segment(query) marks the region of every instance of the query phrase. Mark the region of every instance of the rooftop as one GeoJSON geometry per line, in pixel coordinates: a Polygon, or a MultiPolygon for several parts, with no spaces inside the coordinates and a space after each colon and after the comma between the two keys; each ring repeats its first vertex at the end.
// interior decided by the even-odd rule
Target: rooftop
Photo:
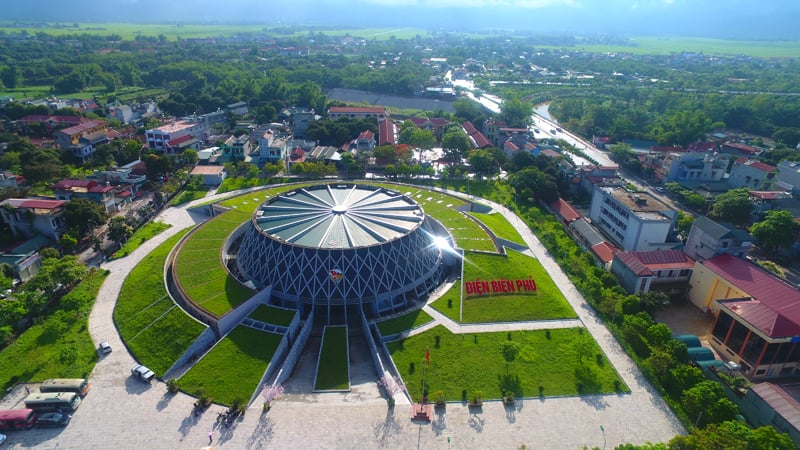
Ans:
{"type": "Polygon", "coordinates": [[[647,192],[631,192],[622,187],[612,186],[608,186],[600,188],[634,213],[658,213],[662,211],[666,211],[671,209],[665,204],[647,192]]]}
{"type": "Polygon", "coordinates": [[[324,185],[302,188],[273,198],[256,211],[256,221],[262,230],[276,239],[300,246],[327,248],[353,248],[377,245],[404,236],[420,225],[424,219],[423,210],[416,202],[398,192],[372,186],[346,185],[324,185]]]}
{"type": "MultiPolygon", "coordinates": [[[[700,263],[714,272],[729,283],[753,298],[761,304],[798,326],[798,334],[800,334],[800,291],[774,275],[747,261],[728,254],[722,254],[700,263]]],[[[764,309],[754,303],[749,303],[739,314],[749,322],[764,313],[764,309]],[[748,313],[745,317],[741,312],[748,313]]],[[[762,331],[770,333],[781,331],[773,326],[771,329],[762,329],[762,331]]],[[[772,337],[787,337],[770,335],[772,337]]],[[[765,319],[760,319],[760,324],[765,319]]]]}
{"type": "Polygon", "coordinates": [[[199,165],[195,166],[190,175],[218,175],[224,170],[224,166],[218,165],[199,165]]]}
{"type": "Polygon", "coordinates": [[[704,232],[717,240],[727,238],[744,241],[751,241],[754,239],[747,231],[738,229],[732,225],[727,223],[719,223],[712,220],[706,216],[698,216],[692,224],[692,228],[697,227],[704,232]]]}
{"type": "Polygon", "coordinates": [[[694,261],[686,255],[681,250],[657,250],[653,251],[642,251],[638,252],[626,251],[617,254],[617,258],[626,266],[639,276],[652,276],[656,271],[663,270],[675,270],[690,269],[694,267],[694,261]]]}

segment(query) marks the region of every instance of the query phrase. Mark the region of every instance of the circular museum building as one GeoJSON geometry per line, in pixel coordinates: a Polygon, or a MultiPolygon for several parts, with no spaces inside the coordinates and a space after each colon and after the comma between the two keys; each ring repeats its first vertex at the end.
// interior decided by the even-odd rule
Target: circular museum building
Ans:
{"type": "Polygon", "coordinates": [[[381,187],[353,184],[329,184],[300,188],[272,198],[258,208],[244,232],[237,256],[238,269],[241,276],[261,288],[272,286],[271,296],[280,304],[287,307],[308,308],[313,306],[360,305],[367,314],[379,314],[403,308],[416,299],[424,297],[440,283],[443,271],[441,250],[435,234],[446,237],[447,233],[440,225],[425,215],[420,205],[404,194],[381,187]]]}

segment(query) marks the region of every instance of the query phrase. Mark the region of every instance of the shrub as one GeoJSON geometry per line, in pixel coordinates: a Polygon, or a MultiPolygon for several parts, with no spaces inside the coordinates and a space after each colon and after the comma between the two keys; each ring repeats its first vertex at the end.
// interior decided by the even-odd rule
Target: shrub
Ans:
{"type": "Polygon", "coordinates": [[[179,386],[178,380],[174,378],[171,378],[167,380],[166,384],[167,390],[168,392],[173,394],[178,392],[180,387],[179,386]]]}
{"type": "Polygon", "coordinates": [[[433,397],[434,401],[437,406],[444,406],[446,403],[446,399],[445,394],[443,390],[438,390],[433,393],[433,397]]]}

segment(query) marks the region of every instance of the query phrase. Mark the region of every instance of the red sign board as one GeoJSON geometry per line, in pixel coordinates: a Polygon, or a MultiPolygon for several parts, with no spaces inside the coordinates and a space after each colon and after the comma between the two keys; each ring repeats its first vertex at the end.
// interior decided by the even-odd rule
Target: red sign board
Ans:
{"type": "Polygon", "coordinates": [[[527,279],[518,279],[514,280],[510,279],[483,280],[477,279],[473,281],[465,281],[466,295],[508,294],[524,293],[529,292],[535,292],[537,288],[535,281],[532,276],[527,279]]]}

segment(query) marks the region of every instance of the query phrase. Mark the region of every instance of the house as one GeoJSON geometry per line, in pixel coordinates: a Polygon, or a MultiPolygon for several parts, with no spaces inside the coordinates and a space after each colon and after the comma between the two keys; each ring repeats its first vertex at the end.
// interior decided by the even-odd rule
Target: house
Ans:
{"type": "Polygon", "coordinates": [[[507,127],[507,123],[503,121],[498,121],[494,119],[489,119],[484,122],[482,133],[488,138],[492,145],[498,148],[502,148],[502,144],[506,139],[500,135],[500,128],[504,128],[507,127]]]}
{"type": "Polygon", "coordinates": [[[280,136],[270,128],[261,135],[259,140],[258,153],[259,157],[258,164],[262,165],[266,163],[272,163],[286,159],[288,150],[289,140],[288,136],[280,136]]]}
{"type": "Polygon", "coordinates": [[[473,147],[481,149],[487,148],[493,146],[490,140],[469,121],[465,121],[462,125],[462,127],[469,138],[473,147]]]}
{"type": "Polygon", "coordinates": [[[416,125],[419,129],[425,129],[431,131],[434,135],[437,141],[440,141],[443,135],[444,129],[450,124],[449,120],[442,118],[419,118],[413,117],[408,119],[407,119],[416,125]]]}
{"type": "Polygon", "coordinates": [[[113,186],[121,186],[126,190],[130,191],[132,195],[136,195],[141,189],[147,181],[146,175],[134,174],[133,166],[137,161],[131,163],[122,167],[115,167],[109,170],[96,171],[88,178],[96,180],[101,184],[109,183],[113,186]]]}
{"type": "Polygon", "coordinates": [[[582,217],[572,206],[569,202],[561,198],[558,199],[558,200],[550,204],[550,208],[556,215],[561,221],[564,225],[568,226],[574,221],[582,217]]]}
{"type": "Polygon", "coordinates": [[[177,121],[154,128],[145,131],[146,141],[149,149],[158,150],[163,151],[168,154],[175,154],[171,149],[170,142],[185,136],[191,136],[191,138],[200,139],[204,138],[208,130],[208,125],[205,120],[189,119],[177,121]]]}
{"type": "Polygon", "coordinates": [[[58,130],[54,134],[56,143],[58,144],[62,151],[66,151],[82,161],[88,160],[95,151],[94,147],[109,140],[108,131],[108,124],[102,120],[93,120],[74,126],[58,130]]]}
{"type": "Polygon", "coordinates": [[[609,166],[587,165],[589,166],[581,166],[577,168],[578,185],[587,192],[592,193],[596,186],[601,186],[617,180],[618,176],[618,166],[615,165],[609,166]]]}
{"type": "Polygon", "coordinates": [[[739,408],[753,427],[772,426],[779,432],[788,434],[796,445],[800,445],[800,402],[784,387],[775,383],[767,382],[761,382],[750,387],[745,394],[743,399],[738,404],[739,408]]]}
{"type": "Polygon", "coordinates": [[[220,159],[222,162],[245,161],[250,156],[251,150],[250,140],[248,134],[243,134],[242,136],[236,137],[232,135],[223,142],[220,147],[221,152],[220,159]]]}
{"type": "Polygon", "coordinates": [[[31,134],[37,131],[48,135],[52,134],[55,130],[72,127],[76,126],[89,121],[90,119],[79,116],[61,116],[39,115],[27,115],[14,122],[15,127],[20,134],[26,135],[31,134]]]}
{"type": "Polygon", "coordinates": [[[318,119],[317,118],[314,109],[304,107],[292,106],[281,111],[280,118],[288,122],[293,131],[294,136],[299,137],[304,137],[310,123],[318,119]]]}
{"type": "Polygon", "coordinates": [[[203,165],[215,165],[219,157],[221,152],[219,147],[210,147],[198,151],[198,164],[203,165]]]}
{"type": "Polygon", "coordinates": [[[191,176],[202,176],[202,184],[208,186],[216,186],[220,185],[226,176],[226,172],[224,166],[220,165],[197,165],[190,173],[191,176]]]}
{"type": "Polygon", "coordinates": [[[248,114],[248,107],[247,103],[242,101],[242,102],[233,103],[226,106],[226,111],[231,114],[244,115],[248,114]]]}
{"type": "Polygon", "coordinates": [[[622,286],[628,293],[637,295],[646,293],[652,290],[666,293],[670,295],[685,293],[695,262],[680,250],[656,250],[641,252],[624,251],[614,255],[611,271],[619,279],[622,286]]]}
{"type": "Polygon", "coordinates": [[[335,163],[341,160],[341,154],[336,147],[328,146],[316,146],[306,155],[306,159],[311,159],[316,161],[331,162],[335,163]]]}
{"type": "Polygon", "coordinates": [[[618,186],[596,187],[593,192],[589,216],[592,222],[596,226],[610,238],[611,242],[626,250],[635,251],[652,250],[669,246],[665,244],[673,230],[677,217],[677,212],[647,192],[632,192],[618,186]]]}
{"type": "Polygon", "coordinates": [[[744,375],[751,379],[763,379],[795,375],[800,361],[800,344],[797,338],[800,334],[800,290],[774,275],[746,260],[725,253],[704,261],[697,261],[690,280],[690,300],[697,306],[716,315],[712,326],[710,343],[723,360],[729,360],[739,364],[744,375]]]}
{"type": "Polygon", "coordinates": [[[726,174],[730,159],[730,155],[711,152],[705,153],[693,152],[695,153],[671,153],[667,154],[662,165],[661,173],[663,182],[716,182],[722,180],[726,174]]]}
{"type": "Polygon", "coordinates": [[[115,188],[107,184],[101,184],[97,181],[88,179],[83,180],[67,179],[58,182],[52,186],[57,200],[64,200],[68,201],[77,198],[89,200],[102,206],[106,213],[117,212],[119,209],[115,202],[115,188]]]}
{"type": "Polygon", "coordinates": [[[789,210],[794,216],[798,212],[797,201],[791,198],[791,194],[783,191],[758,191],[752,190],[748,192],[750,200],[753,206],[752,213],[753,221],[757,221],[761,219],[767,211],[775,209],[784,209],[789,210]]]}
{"type": "Polygon", "coordinates": [[[777,175],[777,168],[759,161],[745,158],[738,158],[734,163],[730,172],[729,183],[731,187],[736,188],[744,187],[756,190],[769,190],[773,184],[777,175]]]}
{"type": "Polygon", "coordinates": [[[58,241],[66,229],[66,221],[64,215],[66,200],[36,199],[24,199],[12,198],[0,202],[0,216],[10,229],[15,238],[29,238],[38,233],[54,241],[58,241]]]}
{"type": "Polygon", "coordinates": [[[14,174],[9,172],[0,172],[0,188],[11,189],[15,189],[26,186],[27,182],[25,178],[19,175],[14,174]]]}
{"type": "Polygon", "coordinates": [[[328,118],[334,120],[341,118],[375,118],[377,123],[378,122],[387,118],[388,114],[384,107],[330,107],[328,111],[328,118]]]}
{"type": "Polygon", "coordinates": [[[786,160],[780,162],[777,168],[778,170],[777,181],[787,188],[787,190],[791,189],[793,192],[800,191],[800,161],[792,161],[786,160]]]}
{"type": "Polygon", "coordinates": [[[381,120],[378,124],[378,140],[377,145],[381,146],[384,145],[393,145],[397,143],[396,134],[396,127],[393,121],[389,120],[381,120]]]}
{"type": "Polygon", "coordinates": [[[692,224],[684,246],[684,252],[694,260],[705,260],[721,254],[730,254],[736,257],[744,257],[749,251],[753,238],[746,230],[737,229],[733,225],[717,223],[704,215],[696,218],[692,224]]]}
{"type": "Polygon", "coordinates": [[[614,253],[618,252],[618,249],[606,241],[604,237],[592,226],[586,218],[582,217],[571,222],[568,229],[582,247],[588,251],[591,251],[593,255],[604,267],[608,268],[612,261],[614,253]]]}
{"type": "Polygon", "coordinates": [[[376,143],[375,138],[375,133],[369,130],[365,130],[360,133],[358,137],[354,141],[356,151],[372,151],[374,148],[376,143]]]}
{"type": "Polygon", "coordinates": [[[744,144],[740,143],[732,142],[726,142],[721,145],[720,151],[723,153],[727,153],[738,157],[753,158],[759,156],[763,150],[758,148],[744,144]]]}

